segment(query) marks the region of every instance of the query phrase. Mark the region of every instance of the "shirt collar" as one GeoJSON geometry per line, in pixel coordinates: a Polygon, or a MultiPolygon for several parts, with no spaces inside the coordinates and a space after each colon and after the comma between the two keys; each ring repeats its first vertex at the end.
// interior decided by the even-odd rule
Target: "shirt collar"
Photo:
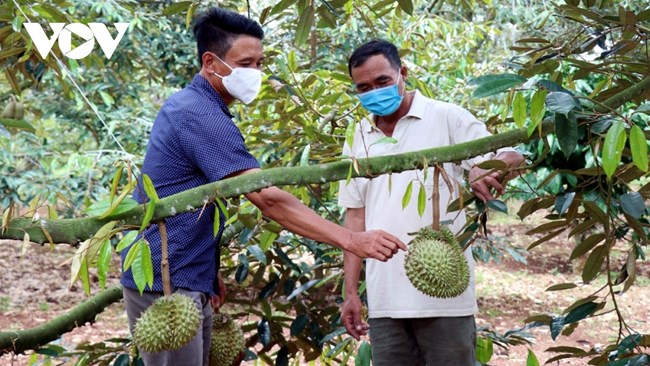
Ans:
{"type": "MultiPolygon", "coordinates": [[[[413,99],[409,111],[401,118],[410,117],[414,117],[418,119],[422,119],[424,115],[426,104],[427,103],[426,98],[418,91],[420,90],[415,90],[413,99]]],[[[367,125],[365,128],[365,132],[379,131],[374,122],[375,116],[372,114],[366,119],[367,125]]]]}
{"type": "Polygon", "coordinates": [[[194,77],[190,85],[195,88],[213,102],[217,104],[221,109],[229,118],[233,118],[233,116],[229,110],[227,106],[220,95],[216,91],[210,83],[198,72],[194,77]]]}

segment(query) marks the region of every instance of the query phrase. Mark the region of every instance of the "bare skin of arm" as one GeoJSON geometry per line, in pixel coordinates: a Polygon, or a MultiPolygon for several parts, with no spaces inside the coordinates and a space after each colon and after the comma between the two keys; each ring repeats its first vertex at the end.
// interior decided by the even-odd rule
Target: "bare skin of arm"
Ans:
{"type": "MultiPolygon", "coordinates": [[[[499,196],[505,193],[504,187],[506,182],[516,176],[517,172],[512,172],[503,177],[501,176],[501,172],[497,171],[487,174],[490,171],[482,169],[475,166],[470,171],[468,177],[471,187],[476,196],[484,202],[495,199],[495,197],[492,192],[493,187],[499,196]]],[[[522,155],[516,152],[502,152],[496,156],[495,160],[500,160],[504,162],[508,168],[516,168],[522,165],[524,159],[522,155]]]]}
{"type": "MultiPolygon", "coordinates": [[[[366,335],[369,327],[362,319],[362,305],[358,293],[358,286],[362,264],[362,259],[353,253],[344,252],[345,296],[345,301],[341,309],[342,317],[342,321],[346,329],[351,336],[358,340],[362,336],[366,335]]],[[[365,208],[351,208],[347,210],[345,218],[344,227],[354,232],[361,232],[365,231],[365,208]]]]}
{"type": "MultiPolygon", "coordinates": [[[[381,230],[376,230],[365,232],[355,232],[326,220],[304,205],[294,196],[276,187],[269,187],[256,192],[246,194],[247,199],[260,209],[264,215],[276,221],[290,231],[310,239],[329,244],[354,254],[362,258],[371,258],[383,261],[390,259],[399,250],[407,250],[406,245],[396,237],[381,230]]],[[[240,172],[236,175],[250,173],[260,169],[253,169],[240,172]]]]}

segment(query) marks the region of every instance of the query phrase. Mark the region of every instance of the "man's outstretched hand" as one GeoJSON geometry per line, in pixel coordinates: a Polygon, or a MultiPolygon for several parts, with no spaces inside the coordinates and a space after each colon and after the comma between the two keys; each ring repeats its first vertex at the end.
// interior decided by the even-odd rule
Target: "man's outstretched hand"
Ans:
{"type": "Polygon", "coordinates": [[[361,258],[370,258],[382,261],[386,261],[396,254],[400,249],[406,251],[407,247],[400,239],[382,230],[371,230],[373,231],[361,232],[352,232],[348,247],[343,248],[361,258]]]}

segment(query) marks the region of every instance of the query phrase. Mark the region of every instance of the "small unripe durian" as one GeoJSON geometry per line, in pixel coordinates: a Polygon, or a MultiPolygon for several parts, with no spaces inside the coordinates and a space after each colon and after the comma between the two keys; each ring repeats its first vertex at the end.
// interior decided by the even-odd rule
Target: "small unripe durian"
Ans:
{"type": "Polygon", "coordinates": [[[439,298],[450,298],[460,296],[468,287],[470,278],[468,265],[465,257],[453,234],[446,226],[439,231],[435,231],[430,227],[425,227],[419,231],[416,237],[410,244],[405,260],[405,270],[408,278],[416,289],[429,296],[439,298]]]}
{"type": "Polygon", "coordinates": [[[233,366],[235,362],[239,357],[241,353],[245,348],[245,340],[243,332],[237,324],[227,315],[218,313],[214,315],[212,325],[211,348],[210,347],[209,366],[233,366]]]}
{"type": "Polygon", "coordinates": [[[139,349],[146,352],[153,353],[175,350],[181,348],[196,336],[201,320],[200,312],[195,302],[189,297],[185,295],[176,293],[171,295],[158,298],[154,302],[141,316],[135,323],[134,341],[139,349]]]}

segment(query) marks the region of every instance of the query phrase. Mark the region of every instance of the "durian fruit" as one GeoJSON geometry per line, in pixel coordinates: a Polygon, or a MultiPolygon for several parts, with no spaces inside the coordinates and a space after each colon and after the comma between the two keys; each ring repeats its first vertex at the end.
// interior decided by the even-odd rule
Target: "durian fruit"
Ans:
{"type": "Polygon", "coordinates": [[[468,264],[464,255],[452,232],[445,226],[438,232],[429,227],[425,227],[420,230],[415,238],[409,245],[404,264],[407,277],[416,289],[429,296],[439,298],[452,298],[460,295],[468,288],[470,276],[468,264]]]}
{"type": "Polygon", "coordinates": [[[243,332],[237,324],[228,316],[224,314],[216,313],[213,317],[211,343],[209,361],[209,366],[233,366],[240,355],[245,348],[245,340],[243,332]]]}
{"type": "Polygon", "coordinates": [[[195,303],[189,296],[176,293],[169,296],[164,296],[157,299],[154,302],[141,316],[135,323],[134,341],[139,349],[146,352],[153,353],[175,350],[181,348],[196,336],[201,320],[200,312],[195,303]]]}

